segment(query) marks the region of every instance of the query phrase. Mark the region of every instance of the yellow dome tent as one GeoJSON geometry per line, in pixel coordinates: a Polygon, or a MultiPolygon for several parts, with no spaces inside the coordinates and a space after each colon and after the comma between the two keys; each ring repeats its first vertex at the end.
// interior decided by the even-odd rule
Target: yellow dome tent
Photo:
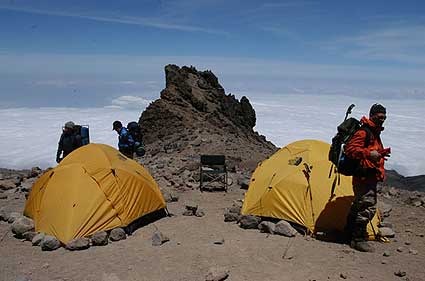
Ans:
{"type": "Polygon", "coordinates": [[[150,174],[138,163],[126,157],[112,147],[102,144],[89,144],[74,151],[64,159],[58,166],[42,175],[35,183],[26,203],[24,214],[34,219],[36,231],[46,233],[57,237],[61,242],[66,243],[75,238],[88,236],[102,230],[107,230],[128,225],[140,217],[166,207],[163,197],[157,184],[150,174]]]}
{"type": "MultiPolygon", "coordinates": [[[[334,173],[330,174],[331,163],[328,159],[329,144],[316,140],[301,140],[290,144],[278,151],[268,159],[259,164],[252,176],[242,209],[242,214],[246,214],[282,219],[304,226],[309,233],[343,231],[346,223],[346,219],[354,196],[352,188],[351,177],[341,176],[338,180],[338,175],[334,173]],[[335,179],[336,186],[334,194],[331,199],[331,190],[335,179]]],[[[369,239],[373,239],[377,230],[378,218],[377,214],[368,226],[369,239]]]]}

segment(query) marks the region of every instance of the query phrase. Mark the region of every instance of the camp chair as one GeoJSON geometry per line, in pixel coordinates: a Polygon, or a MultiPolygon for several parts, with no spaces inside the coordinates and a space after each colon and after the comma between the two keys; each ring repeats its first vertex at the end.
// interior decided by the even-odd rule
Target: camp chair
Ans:
{"type": "Polygon", "coordinates": [[[224,190],[227,192],[227,170],[225,160],[225,155],[201,155],[200,176],[200,191],[202,192],[204,187],[211,186],[215,183],[219,183],[223,185],[224,190]]]}

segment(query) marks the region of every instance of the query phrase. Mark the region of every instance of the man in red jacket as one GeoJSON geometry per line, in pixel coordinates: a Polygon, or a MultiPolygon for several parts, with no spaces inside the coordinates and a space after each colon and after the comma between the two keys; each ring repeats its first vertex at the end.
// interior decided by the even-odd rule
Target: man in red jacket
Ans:
{"type": "Polygon", "coordinates": [[[366,252],[373,252],[374,248],[368,243],[367,226],[374,216],[376,211],[377,197],[377,183],[384,180],[385,175],[384,164],[385,156],[382,142],[381,143],[380,135],[383,130],[383,124],[386,118],[386,111],[385,107],[379,104],[373,104],[369,113],[369,118],[363,116],[361,120],[363,129],[358,130],[344,148],[345,153],[349,158],[360,160],[360,167],[359,174],[353,177],[353,188],[355,197],[350,212],[348,223],[351,234],[351,247],[359,251],[366,252]]]}

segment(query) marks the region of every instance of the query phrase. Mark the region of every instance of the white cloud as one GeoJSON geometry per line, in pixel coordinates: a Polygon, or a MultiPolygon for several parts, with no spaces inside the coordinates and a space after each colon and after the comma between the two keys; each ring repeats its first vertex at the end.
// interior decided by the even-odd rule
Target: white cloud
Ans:
{"type": "Polygon", "coordinates": [[[79,83],[75,81],[57,80],[40,80],[42,81],[37,81],[33,82],[33,85],[38,86],[51,86],[61,88],[72,86],[73,86],[79,83]]]}
{"type": "Polygon", "coordinates": [[[131,109],[143,109],[147,106],[153,101],[149,100],[148,100],[140,96],[124,95],[126,96],[121,96],[113,100],[112,99],[111,105],[107,107],[110,108],[119,108],[126,109],[124,108],[131,109]]]}
{"type": "Polygon", "coordinates": [[[362,34],[351,36],[338,38],[323,45],[324,49],[336,51],[342,51],[345,55],[365,60],[376,60],[414,64],[425,64],[425,25],[403,25],[401,26],[391,26],[373,31],[369,31],[362,34]]]}
{"type": "Polygon", "coordinates": [[[2,5],[0,9],[10,10],[15,11],[36,14],[79,18],[96,21],[103,22],[116,23],[134,25],[151,27],[161,29],[176,30],[188,32],[199,32],[212,34],[219,35],[228,35],[227,32],[206,28],[200,26],[180,24],[171,22],[167,22],[160,18],[146,18],[140,17],[118,16],[113,16],[109,15],[107,16],[91,14],[87,14],[72,12],[65,12],[56,10],[38,9],[30,7],[24,7],[8,6],[2,5]]]}
{"type": "MultiPolygon", "coordinates": [[[[387,119],[385,123],[386,128],[382,135],[382,139],[386,147],[392,147],[392,155],[386,164],[388,168],[392,168],[405,175],[412,175],[425,174],[425,159],[420,152],[425,151],[425,144],[419,140],[425,139],[425,127],[423,121],[425,100],[396,100],[364,98],[357,98],[341,96],[293,95],[265,95],[253,97],[248,96],[256,110],[257,120],[256,130],[280,147],[296,140],[305,139],[318,139],[329,142],[336,131],[336,126],[343,120],[347,105],[353,103],[357,104],[353,112],[353,116],[358,118],[367,113],[371,104],[378,102],[384,104],[387,108],[387,119]]],[[[131,121],[138,120],[145,107],[135,108],[123,108],[119,106],[106,108],[90,108],[86,109],[68,108],[20,108],[0,109],[0,120],[5,121],[0,123],[0,167],[13,168],[29,168],[33,166],[40,166],[44,168],[55,165],[55,154],[59,137],[64,122],[71,120],[79,124],[88,124],[90,129],[91,142],[110,144],[115,147],[117,143],[117,134],[111,130],[113,120],[121,120],[124,125],[131,121]],[[14,128],[11,135],[9,128],[14,128]]],[[[126,96],[118,99],[125,102],[144,101],[136,97],[126,96]]]]}

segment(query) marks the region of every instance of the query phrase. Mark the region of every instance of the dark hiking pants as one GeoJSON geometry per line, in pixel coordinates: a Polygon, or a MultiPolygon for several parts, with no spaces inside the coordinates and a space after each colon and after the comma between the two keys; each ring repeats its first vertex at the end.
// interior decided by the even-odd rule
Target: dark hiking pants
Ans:
{"type": "Polygon", "coordinates": [[[367,224],[371,221],[374,216],[376,212],[377,198],[377,182],[373,183],[363,184],[354,185],[353,188],[355,197],[351,207],[350,212],[347,223],[351,236],[351,240],[367,240],[368,236],[367,231],[367,224]]]}

